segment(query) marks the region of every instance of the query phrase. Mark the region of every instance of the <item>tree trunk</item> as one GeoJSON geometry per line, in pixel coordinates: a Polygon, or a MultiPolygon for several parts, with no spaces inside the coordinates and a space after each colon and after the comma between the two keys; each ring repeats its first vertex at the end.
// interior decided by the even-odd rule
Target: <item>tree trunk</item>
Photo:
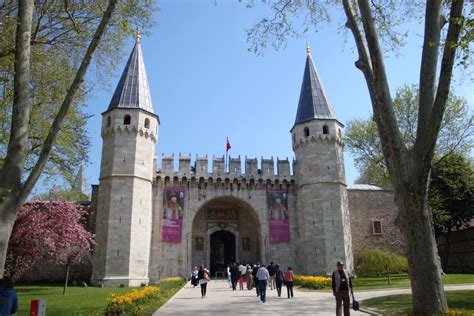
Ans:
{"type": "MultiPolygon", "coordinates": [[[[412,181],[396,187],[396,203],[399,209],[400,227],[402,233],[406,244],[409,264],[414,314],[435,314],[440,312],[447,311],[448,308],[443,286],[440,270],[440,262],[437,258],[437,248],[432,225],[431,215],[428,207],[426,186],[423,186],[422,181],[412,181]]],[[[418,179],[423,178],[423,176],[419,176],[418,179]]]]}
{"type": "Polygon", "coordinates": [[[63,295],[67,295],[66,294],[68,283],[70,267],[70,265],[68,261],[66,268],[65,281],[63,291],[63,295]]]}
{"type": "Polygon", "coordinates": [[[16,214],[9,211],[15,203],[9,198],[4,198],[0,203],[0,260],[1,265],[0,266],[0,279],[5,274],[4,266],[6,259],[9,239],[14,225],[15,219],[16,214]]]}

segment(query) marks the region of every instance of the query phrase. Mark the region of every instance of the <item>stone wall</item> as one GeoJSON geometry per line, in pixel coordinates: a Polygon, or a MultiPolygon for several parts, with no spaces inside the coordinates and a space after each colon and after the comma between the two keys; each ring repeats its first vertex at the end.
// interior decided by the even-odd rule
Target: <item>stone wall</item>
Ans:
{"type": "MultiPolygon", "coordinates": [[[[60,283],[65,281],[66,266],[60,266],[53,263],[47,261],[43,261],[36,264],[27,271],[21,278],[18,282],[25,283],[41,282],[48,283],[60,283]]],[[[69,278],[70,283],[75,282],[78,284],[82,284],[82,282],[89,283],[92,273],[92,264],[88,263],[81,263],[79,264],[75,264],[70,267],[69,278]]]]}
{"type": "Polygon", "coordinates": [[[446,262],[446,256],[448,253],[447,236],[442,236],[437,239],[438,249],[443,266],[444,272],[449,273],[474,273],[474,225],[466,229],[451,232],[449,236],[449,260],[446,262]]]}
{"type": "Polygon", "coordinates": [[[359,252],[365,248],[386,250],[400,254],[404,254],[404,247],[401,234],[395,223],[396,217],[398,211],[394,201],[394,193],[390,190],[374,190],[356,189],[350,187],[348,191],[352,238],[352,244],[355,261],[359,252]],[[382,234],[374,234],[373,227],[373,221],[380,221],[382,225],[382,234]]]}
{"type": "Polygon", "coordinates": [[[291,178],[280,180],[274,175],[258,175],[257,179],[253,178],[247,179],[223,173],[226,179],[208,177],[199,179],[182,177],[177,178],[177,172],[174,177],[163,175],[157,177],[153,189],[153,221],[149,275],[150,281],[153,282],[162,277],[180,275],[187,275],[191,272],[192,266],[202,263],[208,265],[207,250],[196,252],[194,242],[196,237],[206,237],[205,248],[209,241],[207,234],[210,223],[205,221],[202,212],[206,212],[208,207],[214,207],[220,203],[225,202],[242,211],[242,217],[239,221],[239,237],[250,237],[252,253],[244,253],[238,248],[241,253],[237,256],[242,260],[260,261],[266,263],[271,261],[278,262],[285,266],[293,265],[295,261],[294,250],[298,241],[295,194],[294,189],[294,182],[291,178]],[[168,186],[185,188],[185,200],[182,231],[182,242],[178,244],[162,243],[161,237],[163,206],[163,189],[168,186]],[[269,239],[268,213],[266,189],[288,189],[288,205],[290,232],[290,244],[270,244],[269,239]],[[253,229],[244,221],[245,217],[250,217],[253,229]]]}

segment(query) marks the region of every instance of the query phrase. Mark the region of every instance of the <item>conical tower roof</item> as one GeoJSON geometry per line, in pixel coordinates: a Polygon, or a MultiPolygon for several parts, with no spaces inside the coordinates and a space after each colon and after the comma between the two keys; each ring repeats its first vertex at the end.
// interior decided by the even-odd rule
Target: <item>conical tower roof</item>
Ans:
{"type": "Polygon", "coordinates": [[[117,108],[140,108],[154,114],[153,110],[150,91],[143,58],[139,38],[137,35],[137,40],[128,60],[112,98],[107,111],[117,108]]]}
{"type": "Polygon", "coordinates": [[[301,123],[315,119],[337,119],[328,98],[310,54],[309,47],[307,49],[307,56],[305,68],[296,117],[295,121],[295,125],[301,123]]]}
{"type": "Polygon", "coordinates": [[[72,189],[84,195],[88,195],[87,192],[87,187],[85,181],[84,174],[83,165],[81,164],[79,169],[76,175],[72,185],[72,189]]]}

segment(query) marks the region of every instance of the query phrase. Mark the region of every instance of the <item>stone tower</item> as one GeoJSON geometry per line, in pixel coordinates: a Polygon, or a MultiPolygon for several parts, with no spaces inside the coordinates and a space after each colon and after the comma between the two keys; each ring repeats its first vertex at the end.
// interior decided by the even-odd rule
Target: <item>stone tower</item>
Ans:
{"type": "Polygon", "coordinates": [[[351,234],[343,155],[343,141],[342,137],[343,125],[337,120],[313,63],[308,46],[306,63],[295,122],[291,130],[293,148],[296,159],[294,166],[297,188],[297,208],[299,248],[297,250],[297,262],[300,274],[322,275],[334,271],[336,260],[344,260],[348,269],[352,270],[351,234]]]}
{"type": "Polygon", "coordinates": [[[153,181],[155,149],[158,137],[159,119],[153,111],[149,87],[138,35],[137,40],[126,65],[108,108],[103,114],[101,135],[103,139],[96,226],[96,239],[97,245],[95,249],[92,282],[97,284],[135,286],[148,283],[148,272],[152,223],[152,185],[153,181]]]}

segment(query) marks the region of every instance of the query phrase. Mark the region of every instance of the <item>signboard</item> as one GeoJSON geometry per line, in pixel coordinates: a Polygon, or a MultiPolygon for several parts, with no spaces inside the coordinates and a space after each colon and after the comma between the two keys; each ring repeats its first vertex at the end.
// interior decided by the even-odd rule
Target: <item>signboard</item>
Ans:
{"type": "Polygon", "coordinates": [[[267,190],[267,197],[268,213],[269,223],[270,243],[288,243],[290,240],[290,235],[288,217],[288,202],[287,204],[288,190],[267,190]]]}
{"type": "Polygon", "coordinates": [[[207,218],[208,220],[223,221],[233,221],[231,220],[237,221],[238,219],[238,212],[235,210],[212,209],[211,209],[208,210],[207,218]]]}
{"type": "Polygon", "coordinates": [[[181,239],[182,225],[184,210],[184,197],[185,195],[184,188],[174,187],[165,187],[163,195],[163,213],[162,228],[161,241],[167,243],[181,243],[181,239]]]}

